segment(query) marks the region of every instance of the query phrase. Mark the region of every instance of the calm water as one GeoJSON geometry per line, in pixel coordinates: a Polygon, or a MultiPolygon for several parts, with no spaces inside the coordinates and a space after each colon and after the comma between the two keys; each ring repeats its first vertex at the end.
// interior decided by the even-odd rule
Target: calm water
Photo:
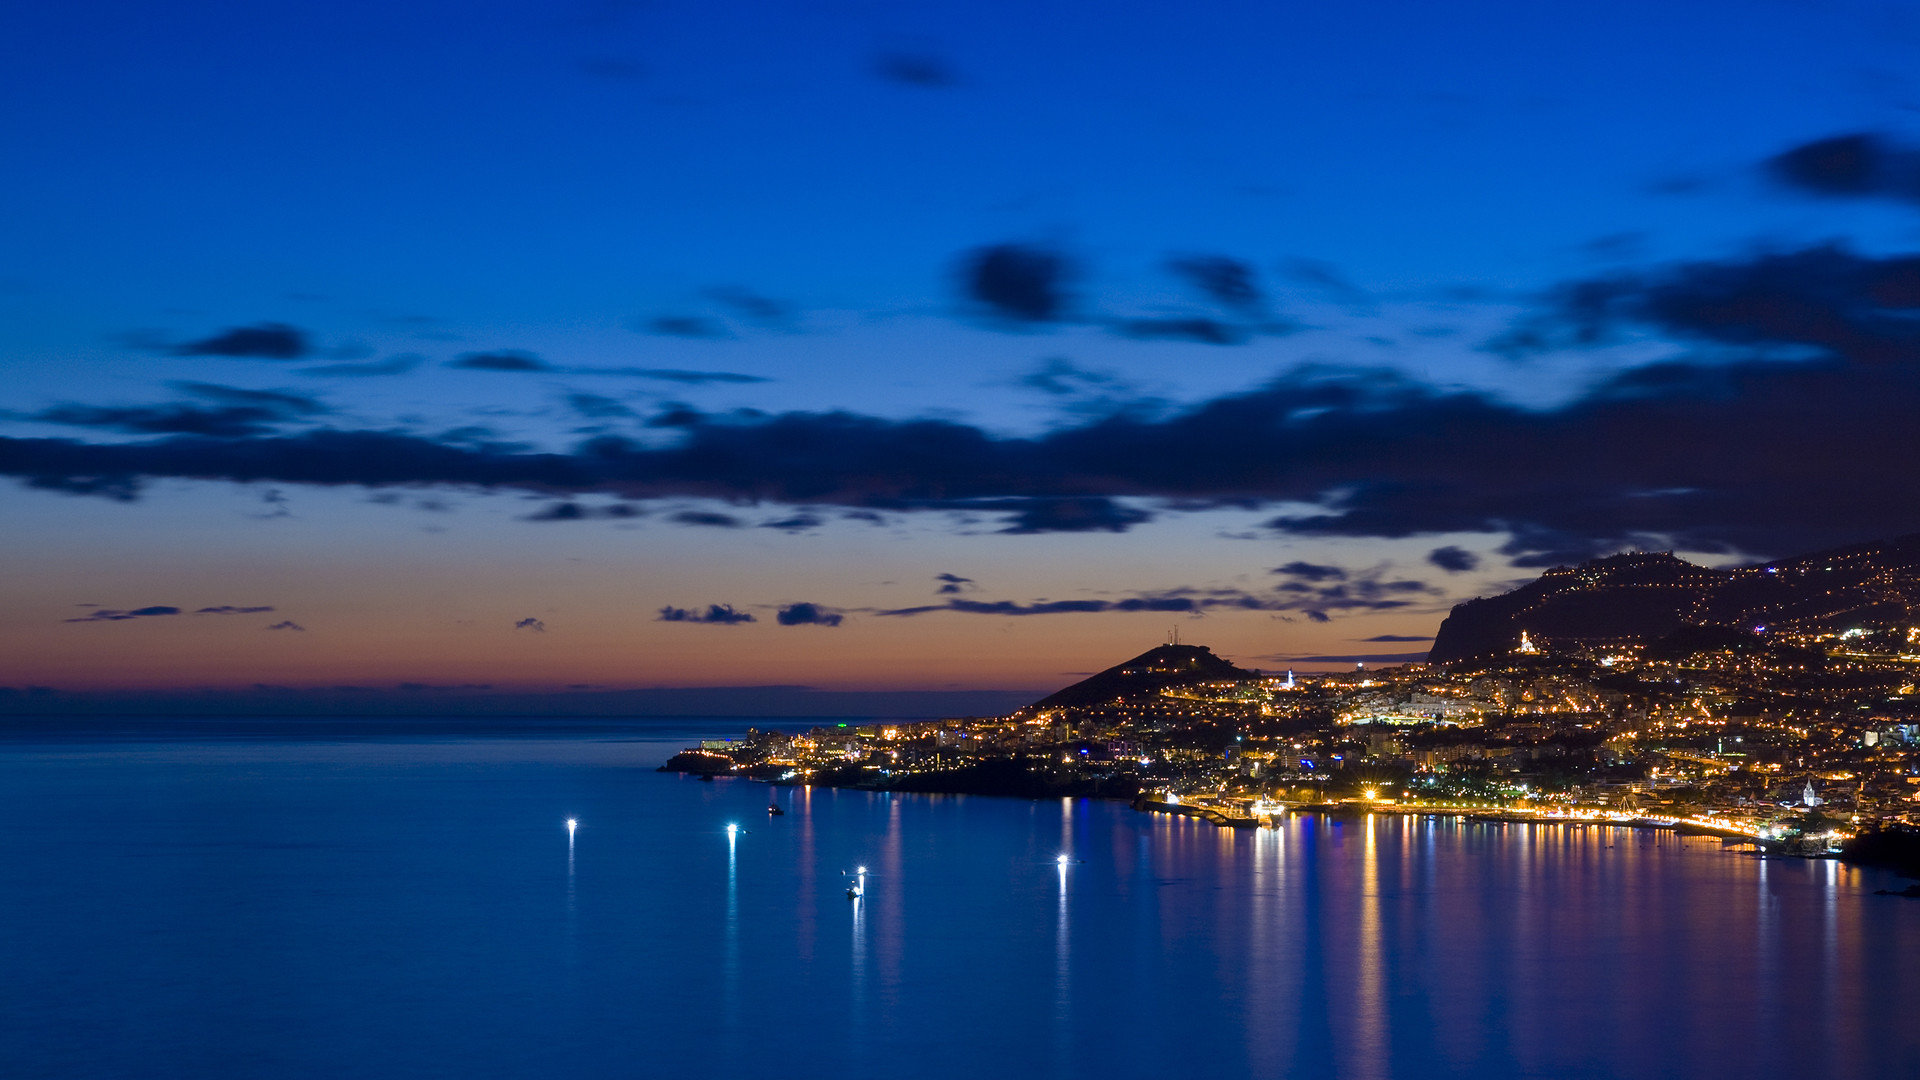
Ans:
{"type": "Polygon", "coordinates": [[[706,784],[651,772],[696,726],[592,724],[534,735],[401,724],[305,723],[292,738],[233,722],[196,726],[91,725],[82,740],[49,726],[0,730],[0,1077],[779,1076],[1386,1077],[1896,1077],[1920,1075],[1920,902],[1871,894],[1898,881],[1832,864],[1742,858],[1709,841],[1607,829],[1484,825],[1387,817],[1241,834],[1107,804],[775,790],[788,815],[768,819],[769,788],[737,780],[706,784]],[[842,870],[869,867],[868,896],[849,902],[842,870]]]}

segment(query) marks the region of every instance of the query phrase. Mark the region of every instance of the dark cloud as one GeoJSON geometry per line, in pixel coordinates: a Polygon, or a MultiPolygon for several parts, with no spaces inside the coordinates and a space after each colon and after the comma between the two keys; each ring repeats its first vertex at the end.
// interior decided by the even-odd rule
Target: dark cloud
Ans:
{"type": "Polygon", "coordinates": [[[756,622],[754,616],[749,613],[736,611],[730,604],[713,604],[703,613],[690,609],[667,606],[660,609],[657,621],[733,625],[756,622]]]}
{"type": "Polygon", "coordinates": [[[271,606],[243,606],[221,605],[197,609],[195,614],[248,614],[273,612],[275,609],[271,606]]]}
{"type": "Polygon", "coordinates": [[[1434,640],[1431,635],[1422,636],[1414,635],[1401,635],[1384,634],[1358,640],[1370,643],[1395,643],[1429,641],[1434,640]]]}
{"type": "Polygon", "coordinates": [[[233,327],[206,338],[172,346],[168,351],[177,356],[209,356],[282,360],[294,360],[306,357],[314,351],[306,331],[286,324],[269,322],[247,327],[233,327]]]}
{"type": "MultiPolygon", "coordinates": [[[[1744,259],[1687,263],[1650,273],[1633,273],[1566,284],[1552,293],[1545,312],[1523,319],[1488,347],[1518,359],[1554,350],[1610,345],[1634,331],[1652,330],[1687,341],[1740,351],[1737,357],[1790,359],[1811,349],[1834,359],[1873,364],[1920,361],[1920,256],[1865,257],[1833,244],[1793,251],[1764,253],[1744,259]]],[[[1716,397],[1729,390],[1723,369],[1699,364],[1670,364],[1643,368],[1618,378],[1602,392],[1617,395],[1673,396],[1699,392],[1716,397]]]]}
{"type": "Polygon", "coordinates": [[[632,409],[618,400],[600,395],[580,392],[573,392],[566,395],[567,404],[575,412],[592,419],[606,419],[636,416],[632,409]]]}
{"type": "Polygon", "coordinates": [[[1258,283],[1258,273],[1251,264],[1231,257],[1215,255],[1197,255],[1171,259],[1167,264],[1170,271],[1186,280],[1210,298],[1222,305],[1242,312],[1257,313],[1263,305],[1264,297],[1258,283]]]}
{"type": "Polygon", "coordinates": [[[484,352],[470,352],[461,355],[446,365],[452,368],[495,372],[522,373],[551,372],[556,370],[536,354],[522,350],[496,350],[484,352]]]}
{"type": "Polygon", "coordinates": [[[967,504],[967,509],[1002,511],[1013,514],[1003,532],[1015,534],[1049,532],[1122,532],[1153,517],[1152,513],[1105,498],[1095,497],[1058,498],[1047,497],[1015,500],[987,500],[967,504]]]}
{"type": "Polygon", "coordinates": [[[759,523],[758,527],[775,529],[790,532],[801,532],[822,526],[824,520],[813,514],[802,513],[759,523]]]}
{"type": "Polygon", "coordinates": [[[1454,533],[1504,534],[1502,554],[1531,567],[1641,546],[1775,556],[1920,530],[1920,474],[1909,434],[1920,375],[1920,257],[1869,257],[1826,246],[1715,262],[1683,264],[1571,284],[1554,293],[1537,322],[1555,340],[1652,334],[1692,346],[1692,354],[1622,372],[1551,408],[1522,407],[1481,391],[1429,386],[1388,371],[1297,369],[1265,386],[1176,409],[1122,410],[1024,438],[944,419],[893,420],[844,412],[710,415],[687,409],[654,444],[598,435],[568,453],[546,453],[383,432],[326,430],[232,439],[180,436],[113,445],[62,438],[0,438],[0,472],[45,490],[128,499],[150,478],[385,487],[433,485],[520,491],[566,499],[597,494],[636,500],[695,497],[863,512],[953,511],[1000,515],[1011,532],[1128,528],[1165,506],[1289,504],[1267,523],[1280,536],[1395,538],[1454,533]]]}
{"type": "Polygon", "coordinates": [[[784,330],[791,328],[794,314],[788,305],[739,286],[715,286],[704,291],[708,297],[726,308],[737,318],[747,323],[767,329],[784,330]]]}
{"type": "Polygon", "coordinates": [[[379,362],[330,364],[295,369],[294,373],[305,376],[345,378],[396,376],[412,372],[425,361],[426,357],[413,353],[401,353],[379,362]]]}
{"type": "Polygon", "coordinates": [[[297,623],[290,620],[285,620],[265,627],[266,630],[275,631],[288,631],[305,632],[306,628],[297,623]]]}
{"type": "Polygon", "coordinates": [[[640,321],[635,328],[643,332],[666,336],[700,339],[721,339],[733,336],[725,326],[716,320],[704,316],[664,315],[640,321]]]}
{"type": "Polygon", "coordinates": [[[645,510],[627,503],[620,503],[592,506],[571,502],[551,503],[520,520],[532,522],[564,522],[597,519],[628,520],[646,516],[645,510]]]}
{"type": "Polygon", "coordinates": [[[935,591],[939,594],[957,594],[978,589],[977,583],[972,579],[949,573],[937,574],[935,579],[943,584],[935,591]]]}
{"type": "Polygon", "coordinates": [[[776,616],[777,623],[782,626],[814,625],[829,627],[838,627],[845,618],[842,614],[812,603],[800,602],[780,609],[776,616]]]}
{"type": "Polygon", "coordinates": [[[1454,545],[1448,545],[1430,551],[1427,556],[1427,562],[1450,573],[1471,571],[1479,567],[1479,557],[1472,552],[1454,545]]]}
{"type": "Polygon", "coordinates": [[[1303,611],[1320,621],[1328,621],[1324,609],[1344,610],[1404,607],[1407,601],[1368,599],[1345,595],[1275,596],[1260,595],[1237,589],[1172,588],[1118,599],[1038,600],[1030,602],[970,600],[952,597],[938,603],[875,611],[882,616],[910,616],[940,612],[1009,616],[1110,613],[1179,613],[1197,615],[1216,610],[1264,611],[1273,612],[1303,611]]]}
{"type": "Polygon", "coordinates": [[[544,633],[547,628],[541,619],[534,617],[527,617],[515,621],[513,625],[514,630],[525,630],[537,633],[544,633]]]}
{"type": "Polygon", "coordinates": [[[1777,155],[1765,162],[1765,171],[1775,180],[1805,194],[1834,198],[1878,196],[1920,202],[1920,150],[1897,144],[1885,137],[1870,133],[1853,133],[1815,140],[1777,155]]]}
{"type": "Polygon", "coordinates": [[[1067,285],[1072,273],[1071,263],[1062,253],[1039,247],[1019,244],[1000,244],[977,249],[962,259],[960,276],[964,295],[997,319],[1016,324],[1040,324],[1060,321],[1066,317],[1069,304],[1067,285]]]}
{"type": "Polygon", "coordinates": [[[735,516],[719,512],[687,510],[670,514],[667,520],[679,524],[704,527],[729,528],[742,528],[742,521],[735,516]]]}
{"type": "Polygon", "coordinates": [[[1118,320],[1111,324],[1112,331],[1121,336],[1140,341],[1173,340],[1223,346],[1243,344],[1251,338],[1250,330],[1242,326],[1216,319],[1200,317],[1155,317],[1118,320]]]}
{"type": "Polygon", "coordinates": [[[125,621],[140,618],[178,615],[182,613],[179,607],[157,605],[129,610],[96,609],[84,617],[67,619],[62,621],[73,623],[108,621],[125,621]]]}
{"type": "Polygon", "coordinates": [[[1346,569],[1336,566],[1310,563],[1303,561],[1294,561],[1274,569],[1272,573],[1307,582],[1321,582],[1345,580],[1348,575],[1346,569]]]}
{"type": "Polygon", "coordinates": [[[883,52],[875,57],[872,66],[873,73],[883,80],[907,86],[928,89],[943,89],[958,85],[959,80],[950,65],[938,56],[925,53],[883,52]]]}
{"type": "Polygon", "coordinates": [[[1360,571],[1348,571],[1335,567],[1296,562],[1273,571],[1290,579],[1274,588],[1284,598],[1279,609],[1304,611],[1316,621],[1323,621],[1329,612],[1372,611],[1388,610],[1413,606],[1419,599],[1437,596],[1440,591],[1418,580],[1386,578],[1384,566],[1360,571]]]}
{"type": "Polygon", "coordinates": [[[132,434],[174,434],[232,438],[262,435],[275,430],[284,419],[274,411],[248,407],[212,407],[182,403],[148,406],[93,406],[68,403],[46,409],[29,417],[43,423],[117,431],[132,434]]]}
{"type": "Polygon", "coordinates": [[[25,418],[45,423],[151,435],[196,435],[220,438],[237,438],[267,434],[288,423],[329,411],[313,398],[279,391],[252,390],[198,382],[174,382],[172,387],[213,404],[184,402],[135,406],[100,406],[68,403],[48,408],[25,418]]]}

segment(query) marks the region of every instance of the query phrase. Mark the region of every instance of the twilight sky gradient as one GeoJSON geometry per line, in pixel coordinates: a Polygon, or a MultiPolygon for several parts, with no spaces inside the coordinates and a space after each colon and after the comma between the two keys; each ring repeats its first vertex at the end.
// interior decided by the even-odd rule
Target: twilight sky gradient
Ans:
{"type": "Polygon", "coordinates": [[[0,533],[9,557],[0,616],[0,686],[71,690],[484,684],[502,690],[785,684],[841,689],[1050,689],[1158,643],[1170,627],[1246,665],[1271,668],[1420,653],[1449,605],[1562,562],[1636,546],[1731,563],[1920,530],[1914,425],[1920,365],[1920,10],[1867,3],[1341,4],[514,2],[10,5],[0,21],[0,533]]]}

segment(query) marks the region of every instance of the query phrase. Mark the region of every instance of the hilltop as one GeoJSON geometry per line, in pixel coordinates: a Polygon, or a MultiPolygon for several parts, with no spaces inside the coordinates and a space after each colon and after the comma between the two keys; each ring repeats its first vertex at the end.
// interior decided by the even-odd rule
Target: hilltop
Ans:
{"type": "Polygon", "coordinates": [[[1881,542],[1823,551],[1755,566],[1730,569],[1704,568],[1666,553],[1625,553],[1546,571],[1539,579],[1505,594],[1457,604],[1438,630],[1428,662],[1446,663],[1487,658],[1512,652],[1523,632],[1538,643],[1599,647],[1615,643],[1644,643],[1664,638],[1689,625],[1822,633],[1855,628],[1887,629],[1911,625],[1920,611],[1920,533],[1881,542]]]}
{"type": "Polygon", "coordinates": [[[1207,682],[1252,679],[1257,675],[1214,655],[1206,646],[1182,645],[1162,645],[1065,688],[1035,703],[1034,708],[1093,706],[1108,704],[1118,699],[1154,695],[1166,688],[1207,682]]]}

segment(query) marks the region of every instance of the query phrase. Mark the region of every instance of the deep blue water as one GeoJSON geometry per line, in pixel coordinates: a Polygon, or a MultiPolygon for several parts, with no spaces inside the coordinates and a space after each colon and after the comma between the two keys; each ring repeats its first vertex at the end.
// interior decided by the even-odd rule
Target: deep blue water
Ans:
{"type": "Polygon", "coordinates": [[[1872,894],[1899,881],[1826,862],[1757,859],[1724,852],[1715,841],[1611,829],[1480,824],[1386,817],[1240,834],[1105,803],[888,795],[695,782],[651,770],[689,737],[742,725],[705,721],[582,722],[533,734],[502,721],[481,729],[416,721],[275,722],[13,724],[0,730],[0,1076],[283,1077],[787,1076],[1034,1077],[1908,1077],[1920,1071],[1920,902],[1872,894]],[[842,870],[869,867],[867,897],[849,902],[842,870]],[[769,820],[770,793],[789,813],[769,820]]]}

